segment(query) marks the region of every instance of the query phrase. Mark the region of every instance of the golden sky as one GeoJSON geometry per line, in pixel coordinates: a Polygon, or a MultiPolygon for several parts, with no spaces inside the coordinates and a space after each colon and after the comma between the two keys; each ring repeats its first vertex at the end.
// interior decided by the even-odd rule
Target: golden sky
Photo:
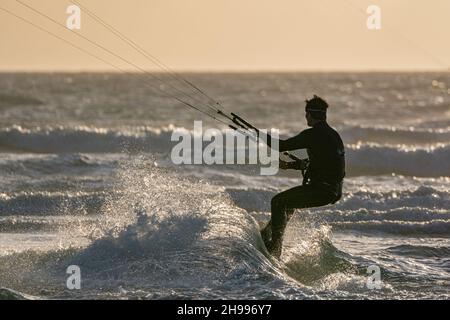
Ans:
{"type": "MultiPolygon", "coordinates": [[[[375,70],[447,70],[450,66],[450,0],[219,0],[77,0],[174,69],[197,71],[237,71],[280,70],[284,71],[375,70]],[[368,30],[366,23],[368,15],[365,11],[371,3],[381,7],[381,30],[368,30]]],[[[108,66],[0,10],[0,70],[17,70],[32,71],[45,70],[96,71],[113,69],[108,66]]],[[[82,12],[80,33],[131,61],[147,69],[153,69],[153,65],[132,50],[82,12]]],[[[57,27],[13,0],[0,0],[0,7],[7,9],[122,67],[133,68],[73,35],[67,30],[57,27]]],[[[68,16],[66,10],[70,2],[63,0],[20,0],[47,14],[64,24],[68,16]]]]}

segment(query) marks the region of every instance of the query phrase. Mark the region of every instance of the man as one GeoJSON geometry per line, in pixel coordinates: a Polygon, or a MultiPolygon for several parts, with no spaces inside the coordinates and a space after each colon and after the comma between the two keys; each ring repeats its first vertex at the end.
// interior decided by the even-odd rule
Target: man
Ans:
{"type": "MultiPolygon", "coordinates": [[[[271,201],[271,219],[267,226],[260,232],[267,248],[272,255],[280,258],[284,231],[288,222],[296,208],[305,208],[322,206],[336,202],[341,198],[343,179],[345,175],[345,153],[343,143],[338,133],[327,124],[326,117],[328,104],[315,94],[311,100],[307,100],[305,109],[308,128],[296,136],[288,139],[279,141],[279,153],[299,149],[307,149],[309,162],[300,159],[288,162],[280,160],[280,169],[306,170],[302,185],[282,192],[274,196],[271,201]]],[[[272,138],[268,136],[268,144],[270,148],[272,138]]]]}

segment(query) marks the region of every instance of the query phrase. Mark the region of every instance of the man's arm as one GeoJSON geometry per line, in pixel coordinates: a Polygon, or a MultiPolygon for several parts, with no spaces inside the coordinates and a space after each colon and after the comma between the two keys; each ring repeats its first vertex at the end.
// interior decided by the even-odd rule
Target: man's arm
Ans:
{"type": "MultiPolygon", "coordinates": [[[[292,150],[308,148],[310,144],[311,129],[306,129],[296,136],[290,138],[285,140],[279,139],[279,152],[290,151],[292,150]]],[[[268,134],[267,135],[267,144],[270,148],[271,147],[275,139],[273,138],[268,134]]]]}

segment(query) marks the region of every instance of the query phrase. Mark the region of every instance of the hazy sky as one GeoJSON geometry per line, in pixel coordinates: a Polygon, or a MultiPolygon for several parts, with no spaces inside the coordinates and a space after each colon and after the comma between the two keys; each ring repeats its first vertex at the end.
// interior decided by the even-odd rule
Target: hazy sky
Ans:
{"type": "MultiPolygon", "coordinates": [[[[78,0],[115,27],[127,35],[174,69],[185,70],[387,70],[393,69],[422,70],[448,69],[450,65],[450,0],[444,0],[199,0],[78,0]],[[381,7],[382,30],[368,30],[366,23],[368,15],[365,11],[371,3],[381,7]]],[[[111,70],[108,66],[0,10],[0,70],[111,70]]],[[[126,46],[82,12],[80,32],[96,42],[100,43],[137,64],[150,69],[154,66],[126,46]]],[[[28,19],[41,26],[54,32],[84,48],[122,67],[123,63],[77,38],[68,31],[54,25],[12,0],[0,0],[0,6],[28,19]]],[[[70,2],[63,0],[21,0],[65,24],[67,18],[66,9],[70,2]]]]}

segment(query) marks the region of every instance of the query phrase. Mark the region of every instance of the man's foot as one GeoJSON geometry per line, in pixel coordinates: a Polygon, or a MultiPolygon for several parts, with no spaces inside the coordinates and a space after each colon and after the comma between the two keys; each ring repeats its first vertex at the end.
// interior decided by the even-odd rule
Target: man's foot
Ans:
{"type": "Polygon", "coordinates": [[[267,248],[268,243],[271,241],[271,226],[269,221],[269,224],[264,227],[261,231],[261,236],[267,248]]]}
{"type": "Polygon", "coordinates": [[[282,244],[277,242],[271,241],[266,245],[266,246],[270,254],[276,258],[279,259],[281,255],[282,248],[282,244]]]}

